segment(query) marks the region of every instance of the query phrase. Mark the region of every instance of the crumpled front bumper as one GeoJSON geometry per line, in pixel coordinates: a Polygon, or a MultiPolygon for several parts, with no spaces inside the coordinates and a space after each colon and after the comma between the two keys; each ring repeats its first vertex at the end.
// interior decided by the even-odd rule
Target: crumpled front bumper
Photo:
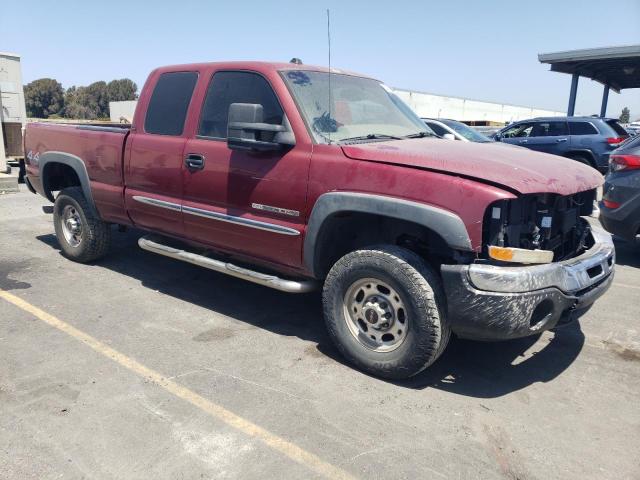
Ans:
{"type": "Polygon", "coordinates": [[[600,225],[597,219],[584,217],[590,223],[593,246],[582,254],[574,258],[549,264],[526,266],[499,266],[482,264],[460,265],[443,265],[441,270],[447,297],[449,318],[453,331],[461,337],[485,340],[497,340],[521,337],[534,334],[573,320],[586,311],[610,286],[614,275],[615,251],[611,236],[600,225]]]}

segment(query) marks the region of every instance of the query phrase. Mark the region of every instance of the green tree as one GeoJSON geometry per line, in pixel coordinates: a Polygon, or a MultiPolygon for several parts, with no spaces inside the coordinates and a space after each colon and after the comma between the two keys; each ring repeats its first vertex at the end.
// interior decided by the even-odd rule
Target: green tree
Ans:
{"type": "Polygon", "coordinates": [[[136,100],[138,96],[136,92],[137,90],[137,85],[130,79],[125,78],[123,79],[118,79],[110,81],[107,85],[108,101],[121,101],[136,100]]]}
{"type": "Polygon", "coordinates": [[[47,118],[51,115],[60,113],[64,106],[64,91],[61,84],[55,80],[50,78],[42,78],[31,82],[24,87],[26,109],[28,117],[43,118],[47,118]]]}
{"type": "Polygon", "coordinates": [[[109,117],[109,110],[108,105],[109,101],[107,83],[104,81],[100,81],[90,84],[87,88],[87,92],[90,97],[89,106],[93,109],[95,109],[99,118],[109,117]]]}
{"type": "Polygon", "coordinates": [[[624,107],[622,110],[621,114],[619,117],[619,121],[622,123],[629,123],[630,121],[630,110],[628,107],[624,107]]]}
{"type": "Polygon", "coordinates": [[[107,83],[103,81],[94,82],[88,86],[73,86],[68,89],[65,94],[65,101],[64,116],[68,118],[92,120],[109,117],[109,101],[135,100],[137,97],[137,86],[131,79],[118,79],[107,83]]]}
{"type": "Polygon", "coordinates": [[[94,94],[90,92],[88,87],[78,87],[72,86],[65,92],[65,101],[64,116],[68,118],[79,119],[84,119],[95,120],[101,116],[100,108],[94,94]]]}

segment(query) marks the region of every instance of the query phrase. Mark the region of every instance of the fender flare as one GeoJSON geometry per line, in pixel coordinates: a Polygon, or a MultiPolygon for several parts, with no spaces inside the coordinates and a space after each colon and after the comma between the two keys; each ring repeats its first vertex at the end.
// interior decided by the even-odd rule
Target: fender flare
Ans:
{"type": "Polygon", "coordinates": [[[58,163],[66,165],[72,168],[75,172],[79,179],[83,193],[93,211],[93,214],[100,217],[94,202],[91,190],[90,181],[85,165],[81,158],[65,152],[49,151],[40,155],[39,162],[39,167],[43,191],[45,195],[51,202],[55,201],[49,187],[46,175],[47,165],[53,163],[58,163]]]}
{"type": "Polygon", "coordinates": [[[303,260],[305,266],[315,277],[316,273],[316,256],[317,240],[325,221],[332,216],[340,212],[351,212],[368,213],[408,221],[426,227],[438,234],[451,248],[458,250],[473,251],[472,245],[468,232],[462,219],[456,214],[438,207],[403,199],[371,194],[352,192],[330,192],[322,195],[318,198],[310,215],[305,234],[303,250],[303,260]]]}

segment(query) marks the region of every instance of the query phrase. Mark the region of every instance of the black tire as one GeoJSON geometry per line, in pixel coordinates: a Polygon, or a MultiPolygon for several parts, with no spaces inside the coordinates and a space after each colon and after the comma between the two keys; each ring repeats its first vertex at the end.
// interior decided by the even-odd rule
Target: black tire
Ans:
{"type": "Polygon", "coordinates": [[[93,214],[89,204],[84,196],[81,187],[70,187],[61,191],[55,200],[53,213],[54,225],[57,238],[64,256],[74,261],[84,263],[95,260],[105,255],[109,250],[111,238],[110,224],[104,222],[93,214]],[[63,213],[66,207],[74,209],[80,219],[81,233],[78,244],[74,246],[65,236],[63,224],[63,213]]]}
{"type": "Polygon", "coordinates": [[[323,291],[323,307],[325,320],[330,337],[345,358],[360,369],[376,376],[391,379],[403,379],[415,375],[434,363],[444,350],[450,338],[450,329],[446,316],[446,298],[438,275],[416,254],[403,248],[385,245],[351,252],[336,262],[327,276],[323,291]],[[360,279],[376,278],[392,287],[400,296],[406,308],[406,337],[393,351],[377,351],[363,344],[350,329],[345,306],[349,289],[360,279]]]}

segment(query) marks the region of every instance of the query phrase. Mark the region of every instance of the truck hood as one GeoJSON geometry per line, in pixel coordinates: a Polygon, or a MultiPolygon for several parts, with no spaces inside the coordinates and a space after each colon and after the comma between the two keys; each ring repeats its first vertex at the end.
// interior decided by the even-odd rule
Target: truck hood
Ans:
{"type": "Polygon", "coordinates": [[[343,153],[349,158],[432,170],[471,178],[500,185],[523,194],[536,193],[554,193],[566,195],[595,188],[603,183],[603,176],[592,168],[574,160],[521,148],[509,148],[508,144],[494,143],[476,143],[427,138],[377,142],[342,146],[343,153]]]}

